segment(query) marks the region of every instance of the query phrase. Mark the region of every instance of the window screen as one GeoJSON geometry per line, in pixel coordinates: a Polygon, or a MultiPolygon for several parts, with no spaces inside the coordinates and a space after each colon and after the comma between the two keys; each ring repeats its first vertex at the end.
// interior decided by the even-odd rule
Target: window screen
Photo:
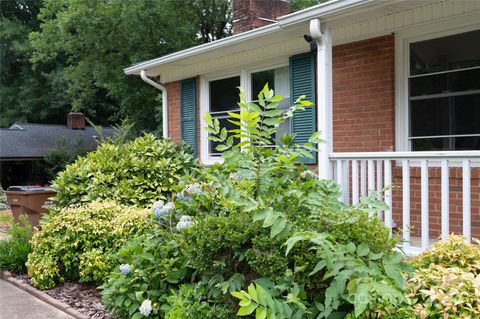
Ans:
{"type": "Polygon", "coordinates": [[[410,130],[409,138],[412,150],[417,151],[444,150],[480,150],[480,44],[480,30],[469,32],[410,44],[409,97],[410,130]]]}

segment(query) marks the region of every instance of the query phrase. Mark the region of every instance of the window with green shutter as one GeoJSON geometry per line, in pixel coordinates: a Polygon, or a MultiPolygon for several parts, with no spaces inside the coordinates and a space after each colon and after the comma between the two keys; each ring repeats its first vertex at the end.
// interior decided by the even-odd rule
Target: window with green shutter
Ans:
{"type": "Polygon", "coordinates": [[[181,81],[181,137],[184,142],[188,144],[192,148],[195,158],[197,155],[197,120],[196,111],[197,107],[196,90],[196,78],[192,78],[181,81]]]}
{"type": "MultiPolygon", "coordinates": [[[[292,103],[300,96],[305,95],[307,100],[314,102],[313,106],[305,108],[305,110],[296,112],[292,119],[292,131],[295,135],[295,143],[307,143],[310,137],[316,130],[316,120],[315,71],[315,56],[309,53],[305,54],[290,57],[290,85],[291,99],[292,103]]],[[[314,164],[318,161],[315,155],[313,159],[305,158],[304,162],[308,164],[314,164]]]]}

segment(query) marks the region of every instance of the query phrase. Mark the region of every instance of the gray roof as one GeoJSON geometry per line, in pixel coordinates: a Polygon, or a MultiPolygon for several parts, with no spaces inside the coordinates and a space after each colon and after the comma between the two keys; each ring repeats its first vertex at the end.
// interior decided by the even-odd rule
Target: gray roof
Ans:
{"type": "MultiPolygon", "coordinates": [[[[5,129],[0,129],[0,158],[4,159],[13,158],[41,158],[48,154],[49,150],[59,145],[62,140],[64,140],[69,150],[72,151],[72,146],[78,143],[87,150],[92,150],[96,148],[96,138],[99,134],[94,128],[87,126],[83,129],[73,129],[64,125],[44,124],[16,123],[9,128],[5,129]]],[[[106,127],[101,129],[103,137],[112,136],[114,132],[113,128],[106,127]]]]}

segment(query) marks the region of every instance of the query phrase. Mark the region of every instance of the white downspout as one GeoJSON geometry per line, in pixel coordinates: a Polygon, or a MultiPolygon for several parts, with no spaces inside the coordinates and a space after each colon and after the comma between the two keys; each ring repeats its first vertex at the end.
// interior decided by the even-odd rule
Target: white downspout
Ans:
{"type": "Polygon", "coordinates": [[[333,138],[332,129],[332,69],[332,43],[330,30],[326,26],[324,22],[322,25],[319,19],[312,19],[310,22],[310,34],[317,44],[317,72],[316,76],[317,82],[317,130],[322,132],[322,138],[327,142],[318,144],[318,168],[319,178],[324,179],[331,179],[333,176],[333,168],[329,156],[332,151],[333,138]]]}
{"type": "Polygon", "coordinates": [[[158,89],[162,92],[162,126],[163,136],[164,138],[168,138],[168,114],[167,93],[167,89],[162,85],[154,81],[146,75],[146,74],[145,70],[141,70],[140,75],[142,80],[148,84],[158,89]]]}

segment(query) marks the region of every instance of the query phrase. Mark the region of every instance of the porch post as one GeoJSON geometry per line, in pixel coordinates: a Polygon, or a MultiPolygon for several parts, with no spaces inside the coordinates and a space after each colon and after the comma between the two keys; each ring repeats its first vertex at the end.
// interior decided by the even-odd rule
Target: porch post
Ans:
{"type": "Polygon", "coordinates": [[[319,19],[312,19],[310,22],[310,33],[317,43],[317,70],[316,74],[317,92],[317,130],[322,133],[322,138],[327,142],[318,144],[318,170],[319,178],[324,179],[331,179],[333,176],[333,166],[329,158],[329,154],[333,151],[332,116],[332,43],[330,31],[326,23],[321,23],[319,19]]]}

